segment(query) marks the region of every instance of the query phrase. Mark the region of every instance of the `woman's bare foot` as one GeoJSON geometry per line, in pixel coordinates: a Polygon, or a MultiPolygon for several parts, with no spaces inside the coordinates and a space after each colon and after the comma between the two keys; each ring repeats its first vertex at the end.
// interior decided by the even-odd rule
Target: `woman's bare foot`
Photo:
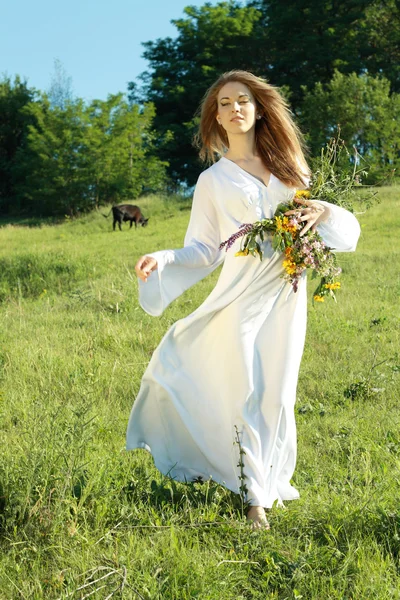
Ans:
{"type": "Polygon", "coordinates": [[[247,514],[247,521],[252,521],[252,529],[263,529],[270,530],[270,525],[267,519],[265,511],[262,506],[251,506],[247,514]]]}

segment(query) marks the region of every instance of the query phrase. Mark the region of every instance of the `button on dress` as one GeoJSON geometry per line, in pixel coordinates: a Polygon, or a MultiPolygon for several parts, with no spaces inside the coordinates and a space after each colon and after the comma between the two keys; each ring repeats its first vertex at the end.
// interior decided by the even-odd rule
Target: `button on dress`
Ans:
{"type": "MultiPolygon", "coordinates": [[[[234,257],[240,246],[240,239],[227,252],[218,248],[241,224],[272,217],[278,204],[293,198],[296,189],[287,186],[271,173],[268,186],[227,158],[223,157],[201,174],[196,184],[190,218],[183,248],[158,251],[151,254],[158,262],[158,268],[149,275],[147,283],[138,278],[140,306],[150,315],[159,316],[171,302],[222,264],[222,268],[215,287],[203,303],[191,314],[173,324],[154,352],[145,372],[129,418],[126,449],[143,448],[152,453],[155,465],[162,473],[180,482],[210,478],[238,494],[240,485],[239,448],[236,442],[237,430],[243,451],[243,467],[249,503],[267,508],[299,497],[299,492],[291,483],[296,463],[297,443],[294,409],[298,376],[305,340],[307,312],[306,273],[302,273],[297,292],[282,277],[284,256],[273,249],[268,239],[262,243],[263,260],[252,256],[234,257]]],[[[360,233],[359,223],[351,212],[327,202],[318,201],[329,208],[329,219],[316,227],[324,242],[337,252],[354,252],[360,233]]]]}

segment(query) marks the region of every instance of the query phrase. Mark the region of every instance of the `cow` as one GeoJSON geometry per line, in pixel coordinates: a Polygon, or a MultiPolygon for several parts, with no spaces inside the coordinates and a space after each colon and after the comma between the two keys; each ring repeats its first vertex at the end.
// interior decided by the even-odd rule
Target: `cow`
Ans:
{"type": "Polygon", "coordinates": [[[147,225],[149,218],[144,218],[139,207],[135,205],[127,204],[120,204],[112,207],[108,215],[102,215],[106,218],[108,218],[112,210],[113,214],[113,228],[114,232],[117,221],[119,226],[120,231],[122,232],[121,223],[126,221],[130,221],[130,228],[132,227],[132,223],[135,222],[135,227],[137,230],[137,223],[141,224],[143,227],[147,225]]]}

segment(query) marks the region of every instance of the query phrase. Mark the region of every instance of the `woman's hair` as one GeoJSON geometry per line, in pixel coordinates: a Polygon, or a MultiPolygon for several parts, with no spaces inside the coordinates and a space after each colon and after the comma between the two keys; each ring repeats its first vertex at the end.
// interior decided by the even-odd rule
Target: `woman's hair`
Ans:
{"type": "Polygon", "coordinates": [[[257,112],[263,116],[256,120],[255,129],[256,148],[266,167],[278,178],[287,185],[295,187],[305,187],[305,178],[311,174],[305,158],[307,150],[303,135],[292,118],[288,103],[280,93],[277,87],[271,85],[264,79],[246,71],[240,70],[233,70],[222,74],[212,86],[206,92],[199,108],[200,120],[198,131],[194,138],[194,145],[200,149],[199,154],[201,160],[210,163],[214,163],[219,155],[223,155],[229,145],[228,137],[224,128],[218,124],[216,119],[218,108],[218,93],[225,84],[233,81],[245,84],[251,91],[255,100],[257,112]]]}

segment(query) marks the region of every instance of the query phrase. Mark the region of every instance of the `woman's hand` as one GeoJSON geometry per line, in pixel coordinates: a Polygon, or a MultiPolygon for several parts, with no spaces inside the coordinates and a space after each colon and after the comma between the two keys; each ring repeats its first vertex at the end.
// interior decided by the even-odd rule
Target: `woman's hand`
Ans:
{"type": "Polygon", "coordinates": [[[152,257],[146,255],[141,257],[140,257],[135,266],[135,270],[138,277],[145,282],[147,282],[147,278],[150,273],[157,268],[158,264],[156,260],[152,257]]]}
{"type": "Polygon", "coordinates": [[[309,200],[304,200],[300,198],[294,198],[295,202],[302,204],[303,208],[299,207],[299,209],[287,211],[283,214],[287,215],[296,214],[300,212],[301,216],[298,220],[303,221],[308,221],[304,228],[300,232],[300,236],[304,235],[310,228],[314,231],[316,230],[316,226],[321,222],[326,221],[330,213],[329,208],[309,200]]]}

